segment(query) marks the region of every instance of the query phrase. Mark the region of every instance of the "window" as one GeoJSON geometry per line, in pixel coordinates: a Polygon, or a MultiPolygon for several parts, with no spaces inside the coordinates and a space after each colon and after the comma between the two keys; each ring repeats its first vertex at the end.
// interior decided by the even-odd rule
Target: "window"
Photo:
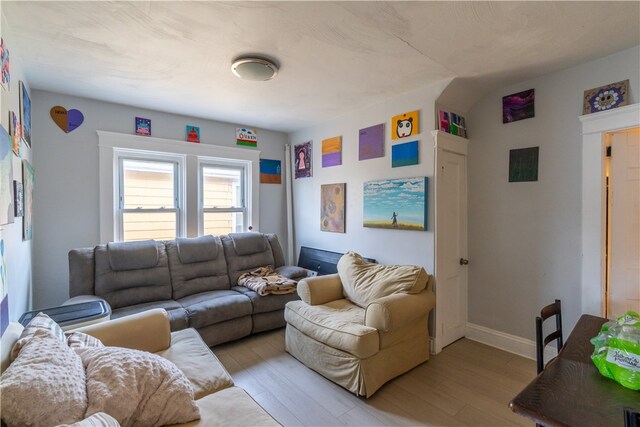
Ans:
{"type": "Polygon", "coordinates": [[[201,234],[206,235],[210,234],[217,235],[246,231],[247,227],[246,185],[246,169],[242,166],[237,166],[225,162],[224,164],[216,164],[202,163],[200,169],[201,192],[200,197],[200,210],[201,214],[200,221],[202,225],[201,234]]]}
{"type": "Polygon", "coordinates": [[[251,228],[259,231],[259,151],[234,147],[205,144],[195,144],[159,138],[98,131],[99,142],[100,228],[100,238],[101,242],[151,239],[160,240],[211,234],[216,235],[246,231],[251,228]]]}
{"type": "Polygon", "coordinates": [[[136,158],[119,156],[119,202],[118,217],[119,241],[131,241],[152,239],[161,240],[173,239],[179,236],[181,214],[180,210],[179,185],[179,162],[136,158]]]}

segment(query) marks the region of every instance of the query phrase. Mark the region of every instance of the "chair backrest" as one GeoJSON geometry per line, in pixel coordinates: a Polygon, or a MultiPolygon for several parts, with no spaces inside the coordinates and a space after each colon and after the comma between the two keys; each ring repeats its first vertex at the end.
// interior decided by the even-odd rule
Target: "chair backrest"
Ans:
{"type": "Polygon", "coordinates": [[[624,408],[624,427],[640,427],[640,412],[636,412],[629,408],[624,408]]]}
{"type": "Polygon", "coordinates": [[[537,363],[537,372],[540,373],[544,368],[544,350],[547,344],[557,339],[557,348],[558,352],[562,349],[563,343],[561,307],[561,300],[556,299],[554,303],[547,305],[541,309],[540,316],[536,317],[536,341],[537,363]],[[556,316],[556,330],[543,338],[543,322],[551,316],[556,316]]]}

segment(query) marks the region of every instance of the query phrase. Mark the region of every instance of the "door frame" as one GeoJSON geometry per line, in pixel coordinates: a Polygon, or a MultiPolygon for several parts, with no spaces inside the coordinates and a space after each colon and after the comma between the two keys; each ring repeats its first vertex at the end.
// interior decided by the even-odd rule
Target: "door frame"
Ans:
{"type": "MultiPolygon", "coordinates": [[[[439,186],[438,167],[439,153],[446,151],[462,155],[466,158],[465,165],[468,171],[468,144],[470,140],[437,130],[431,132],[434,138],[434,244],[434,278],[435,282],[434,286],[436,298],[436,305],[434,310],[433,323],[433,339],[431,345],[431,352],[435,354],[439,353],[442,349],[442,335],[438,331],[443,331],[443,317],[439,312],[438,308],[441,304],[442,298],[437,291],[437,281],[438,273],[441,269],[441,261],[438,256],[440,250],[438,236],[439,200],[439,186]]],[[[467,181],[464,185],[468,188],[467,181]]],[[[468,216],[467,211],[463,215],[468,216]]],[[[465,179],[468,176],[465,172],[465,179]]]]}
{"type": "Polygon", "coordinates": [[[605,236],[606,230],[606,180],[605,171],[606,149],[606,134],[621,131],[640,126],[640,103],[607,111],[579,116],[582,128],[582,232],[581,299],[582,313],[603,316],[605,312],[606,298],[604,285],[606,270],[605,236]]]}

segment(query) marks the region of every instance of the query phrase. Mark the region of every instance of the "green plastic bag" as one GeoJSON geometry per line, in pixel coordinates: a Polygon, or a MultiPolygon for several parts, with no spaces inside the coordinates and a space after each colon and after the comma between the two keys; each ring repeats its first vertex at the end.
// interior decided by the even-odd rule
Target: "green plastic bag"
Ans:
{"type": "Polygon", "coordinates": [[[599,334],[590,341],[596,347],[591,358],[601,374],[616,381],[625,387],[634,390],[640,390],[640,315],[634,311],[629,311],[615,321],[609,321],[603,325],[599,334]]]}

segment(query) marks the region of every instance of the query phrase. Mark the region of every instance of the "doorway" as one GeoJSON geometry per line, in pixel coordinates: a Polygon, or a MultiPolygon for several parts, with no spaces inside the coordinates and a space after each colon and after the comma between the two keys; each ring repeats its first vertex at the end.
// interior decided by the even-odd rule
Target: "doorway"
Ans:
{"type": "Polygon", "coordinates": [[[605,228],[604,248],[605,262],[604,293],[605,301],[605,317],[614,318],[632,310],[640,313],[640,127],[605,134],[605,147],[606,151],[605,166],[605,228]]]}

